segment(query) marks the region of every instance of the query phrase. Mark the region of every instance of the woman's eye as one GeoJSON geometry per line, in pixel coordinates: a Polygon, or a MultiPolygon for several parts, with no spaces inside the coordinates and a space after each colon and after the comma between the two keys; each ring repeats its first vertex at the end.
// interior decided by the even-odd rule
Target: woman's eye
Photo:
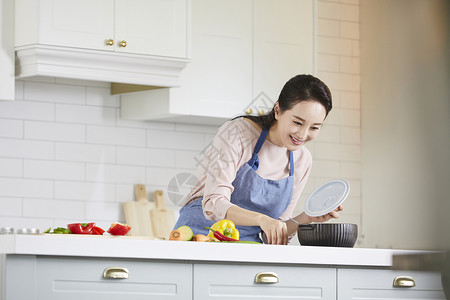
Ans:
{"type": "Polygon", "coordinates": [[[303,125],[302,124],[301,122],[294,121],[295,124],[299,126],[303,125]]]}
{"type": "Polygon", "coordinates": [[[311,129],[315,131],[318,130],[320,130],[320,127],[312,127],[311,129]]]}

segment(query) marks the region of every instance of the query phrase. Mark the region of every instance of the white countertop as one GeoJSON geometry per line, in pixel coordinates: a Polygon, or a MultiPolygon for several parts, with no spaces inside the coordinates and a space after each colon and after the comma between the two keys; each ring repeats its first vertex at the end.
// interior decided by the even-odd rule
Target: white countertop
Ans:
{"type": "Polygon", "coordinates": [[[220,262],[272,263],[279,264],[305,264],[314,265],[390,267],[392,263],[393,254],[409,254],[424,252],[422,251],[360,248],[317,247],[293,245],[266,245],[248,244],[191,242],[157,240],[137,237],[51,234],[37,235],[27,235],[14,234],[10,235],[0,235],[0,254],[46,255],[59,256],[70,256],[151,259],[220,262]]]}

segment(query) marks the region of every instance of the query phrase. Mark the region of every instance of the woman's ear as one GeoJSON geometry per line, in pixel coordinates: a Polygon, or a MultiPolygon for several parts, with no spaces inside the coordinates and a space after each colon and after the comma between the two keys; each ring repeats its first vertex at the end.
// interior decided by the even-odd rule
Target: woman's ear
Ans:
{"type": "Polygon", "coordinates": [[[275,116],[275,118],[277,121],[280,113],[279,109],[280,110],[278,102],[276,102],[274,106],[275,116]]]}

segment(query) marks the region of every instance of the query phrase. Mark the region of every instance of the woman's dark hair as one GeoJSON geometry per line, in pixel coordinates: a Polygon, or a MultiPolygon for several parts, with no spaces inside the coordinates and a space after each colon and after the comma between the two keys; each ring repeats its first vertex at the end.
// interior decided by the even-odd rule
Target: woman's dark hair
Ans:
{"type": "MultiPolygon", "coordinates": [[[[281,112],[291,109],[296,103],[303,101],[313,100],[317,101],[323,105],[326,111],[326,117],[332,108],[332,96],[328,87],[319,79],[311,75],[297,75],[286,82],[281,91],[278,100],[279,108],[281,112]]],[[[246,115],[241,116],[252,120],[261,126],[263,129],[271,127],[275,121],[275,109],[273,108],[269,113],[259,116],[246,115]]]]}

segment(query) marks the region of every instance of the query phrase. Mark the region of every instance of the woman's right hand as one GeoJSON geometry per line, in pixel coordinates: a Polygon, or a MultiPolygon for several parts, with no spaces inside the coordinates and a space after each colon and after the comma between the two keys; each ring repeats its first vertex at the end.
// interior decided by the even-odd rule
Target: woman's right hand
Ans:
{"type": "Polygon", "coordinates": [[[286,223],[282,221],[271,218],[265,215],[260,215],[259,225],[261,228],[267,239],[267,243],[269,244],[286,245],[288,242],[288,235],[286,223]]]}

